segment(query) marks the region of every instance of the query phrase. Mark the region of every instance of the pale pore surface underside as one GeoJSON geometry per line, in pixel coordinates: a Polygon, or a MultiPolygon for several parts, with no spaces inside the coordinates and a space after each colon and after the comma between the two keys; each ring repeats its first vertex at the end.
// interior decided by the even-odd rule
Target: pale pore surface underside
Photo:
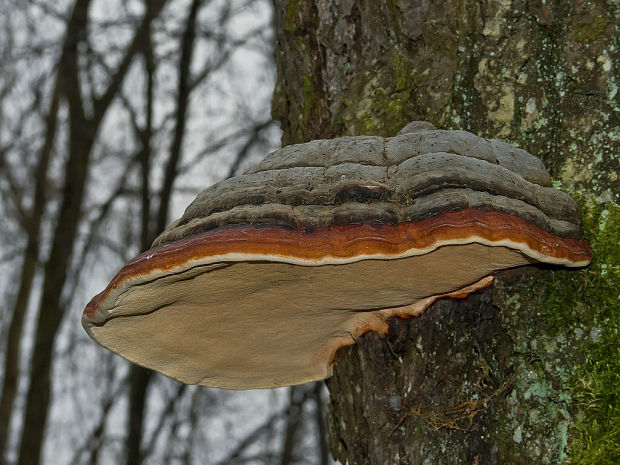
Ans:
{"type": "Polygon", "coordinates": [[[303,266],[272,262],[242,262],[199,266],[131,287],[118,298],[104,325],[91,327],[92,335],[97,341],[136,363],[147,366],[185,383],[232,389],[267,388],[301,383],[327,377],[331,372],[330,363],[337,348],[352,343],[361,333],[384,326],[382,309],[413,304],[426,297],[460,289],[498,270],[530,263],[530,259],[513,249],[475,244],[444,246],[428,254],[395,260],[367,260],[344,265],[303,266]]]}

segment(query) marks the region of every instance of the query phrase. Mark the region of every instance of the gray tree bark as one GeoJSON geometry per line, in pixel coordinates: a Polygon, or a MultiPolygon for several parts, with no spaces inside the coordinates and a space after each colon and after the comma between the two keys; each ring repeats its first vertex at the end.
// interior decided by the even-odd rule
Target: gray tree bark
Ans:
{"type": "Polygon", "coordinates": [[[331,394],[329,420],[331,451],[336,460],[352,464],[501,464],[558,463],[585,455],[583,436],[595,411],[585,407],[579,377],[588,383],[588,366],[605,360],[599,347],[614,340],[609,315],[619,315],[616,291],[619,276],[599,273],[601,260],[617,261],[618,251],[605,245],[617,239],[601,222],[618,224],[618,183],[617,130],[619,118],[613,63],[618,57],[616,10],[610,1],[596,0],[591,2],[512,0],[426,2],[422,1],[275,0],[278,77],[272,105],[274,119],[281,120],[283,145],[342,135],[394,135],[410,120],[426,120],[443,129],[461,129],[513,143],[541,157],[558,186],[579,197],[584,209],[586,235],[593,243],[595,261],[589,269],[574,272],[530,267],[498,274],[492,287],[461,301],[440,300],[418,319],[392,321],[386,339],[372,333],[362,337],[355,346],[340,349],[329,388],[331,394]]]}

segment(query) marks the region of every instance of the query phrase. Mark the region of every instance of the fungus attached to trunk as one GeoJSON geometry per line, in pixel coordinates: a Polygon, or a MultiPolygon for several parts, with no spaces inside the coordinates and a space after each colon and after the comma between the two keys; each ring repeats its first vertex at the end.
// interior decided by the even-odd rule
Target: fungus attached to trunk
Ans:
{"type": "Polygon", "coordinates": [[[81,321],[89,335],[99,343],[129,360],[186,383],[233,389],[267,388],[301,383],[329,376],[338,348],[351,344],[366,331],[386,332],[389,318],[418,315],[438,297],[462,297],[489,284],[495,271],[537,262],[574,267],[589,264],[590,248],[579,236],[579,216],[575,203],[563,192],[553,189],[541,161],[525,151],[463,131],[437,130],[427,123],[409,123],[396,138],[362,136],[313,141],[276,150],[246,174],[225,180],[203,191],[180,218],[158,237],[152,249],[130,261],[101,293],[88,304],[81,321]]]}

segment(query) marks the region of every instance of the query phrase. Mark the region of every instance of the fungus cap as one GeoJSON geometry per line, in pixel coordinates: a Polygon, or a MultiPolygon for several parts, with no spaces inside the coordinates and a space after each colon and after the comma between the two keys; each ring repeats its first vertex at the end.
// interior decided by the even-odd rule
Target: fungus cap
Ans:
{"type": "Polygon", "coordinates": [[[416,316],[439,297],[462,297],[489,284],[495,271],[539,262],[572,267],[588,265],[591,250],[579,236],[579,214],[570,196],[552,188],[542,163],[531,154],[498,141],[484,139],[463,131],[440,131],[425,123],[410,123],[394,138],[359,136],[309,142],[276,150],[246,174],[221,182],[203,191],[180,218],[158,237],[152,249],[131,260],[87,306],[81,320],[87,332],[97,342],[129,360],[186,383],[233,389],[266,388],[297,384],[330,376],[337,348],[354,343],[359,336],[369,331],[386,332],[389,318],[416,316]]]}

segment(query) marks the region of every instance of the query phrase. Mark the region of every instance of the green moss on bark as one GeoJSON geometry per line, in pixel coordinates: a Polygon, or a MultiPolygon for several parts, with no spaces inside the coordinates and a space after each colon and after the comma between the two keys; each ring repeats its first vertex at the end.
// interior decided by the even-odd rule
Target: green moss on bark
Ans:
{"type": "Polygon", "coordinates": [[[554,273],[554,281],[549,295],[542,307],[543,315],[557,330],[570,328],[576,336],[583,338],[581,350],[585,359],[579,364],[570,380],[571,395],[578,409],[575,420],[569,431],[571,439],[569,463],[583,465],[606,464],[620,464],[620,206],[613,204],[598,206],[590,202],[583,209],[584,233],[593,249],[594,258],[591,266],[578,272],[558,271],[554,273]]]}
{"type": "Polygon", "coordinates": [[[605,30],[608,24],[607,19],[602,16],[597,16],[589,19],[589,21],[581,21],[577,20],[572,23],[571,28],[571,32],[578,41],[588,43],[594,42],[605,30]]]}

